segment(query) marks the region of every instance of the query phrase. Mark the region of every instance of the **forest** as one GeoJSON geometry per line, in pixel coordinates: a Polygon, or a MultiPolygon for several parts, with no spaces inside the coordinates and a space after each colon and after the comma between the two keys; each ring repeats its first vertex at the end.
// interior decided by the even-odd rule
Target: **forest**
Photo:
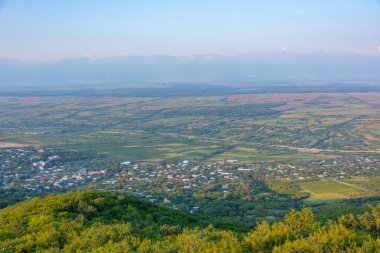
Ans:
{"type": "Polygon", "coordinates": [[[337,219],[321,223],[316,220],[310,208],[305,208],[300,211],[292,210],[287,214],[283,220],[271,223],[264,221],[251,231],[246,233],[240,233],[233,230],[219,229],[207,222],[207,217],[193,216],[150,203],[124,193],[91,191],[52,195],[42,198],[35,198],[6,208],[0,211],[0,252],[187,252],[371,252],[378,252],[380,245],[380,206],[371,206],[368,211],[355,215],[348,213],[341,216],[337,219]]]}

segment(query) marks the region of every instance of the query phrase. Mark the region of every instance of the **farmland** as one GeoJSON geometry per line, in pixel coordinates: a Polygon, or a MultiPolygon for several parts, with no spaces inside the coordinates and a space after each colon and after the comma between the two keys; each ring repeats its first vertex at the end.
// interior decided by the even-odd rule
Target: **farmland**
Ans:
{"type": "Polygon", "coordinates": [[[270,161],[283,160],[302,160],[329,159],[349,154],[376,153],[380,152],[380,114],[379,103],[380,93],[299,93],[295,94],[251,94],[199,97],[157,97],[153,98],[113,97],[2,97],[0,104],[1,135],[0,142],[27,145],[50,146],[68,149],[89,151],[97,153],[106,153],[114,157],[135,160],[159,161],[177,159],[213,159],[266,160],[270,161]]]}
{"type": "Polygon", "coordinates": [[[363,188],[355,185],[342,182],[336,180],[326,179],[326,180],[306,182],[300,183],[301,189],[307,192],[311,193],[311,198],[307,201],[321,201],[332,200],[345,199],[366,197],[373,196],[370,192],[363,188]]]}
{"type": "Polygon", "coordinates": [[[26,198],[81,189],[98,189],[129,192],[153,202],[186,212],[219,218],[226,217],[241,230],[248,231],[260,220],[278,220],[292,208],[311,206],[321,221],[340,216],[341,211],[329,210],[330,216],[325,217],[326,209],[337,205],[353,212],[363,211],[368,204],[378,203],[380,190],[378,186],[380,157],[380,93],[351,92],[347,93],[257,93],[196,95],[192,94],[177,96],[160,93],[154,96],[132,96],[80,95],[76,96],[40,95],[36,91],[34,96],[3,96],[0,100],[0,176],[1,194],[6,197],[0,202],[0,206],[10,205],[26,198]]]}

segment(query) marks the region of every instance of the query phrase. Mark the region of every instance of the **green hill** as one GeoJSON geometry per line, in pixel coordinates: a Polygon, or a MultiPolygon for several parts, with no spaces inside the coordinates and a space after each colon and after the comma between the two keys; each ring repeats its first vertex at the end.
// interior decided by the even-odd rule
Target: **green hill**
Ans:
{"type": "Polygon", "coordinates": [[[377,252],[380,247],[380,206],[371,207],[370,211],[355,216],[351,214],[343,215],[336,221],[330,221],[323,225],[315,220],[311,209],[306,208],[299,212],[293,210],[287,214],[283,221],[270,224],[265,221],[258,225],[255,230],[248,233],[237,233],[204,225],[207,221],[198,217],[189,215],[143,201],[135,197],[119,193],[88,191],[49,196],[44,198],[35,198],[4,209],[0,210],[0,252],[377,252]]]}
{"type": "Polygon", "coordinates": [[[177,231],[184,226],[189,226],[196,221],[186,215],[164,207],[160,207],[132,196],[107,192],[77,192],[58,195],[53,195],[43,198],[35,198],[4,209],[0,211],[0,246],[12,250],[29,252],[52,248],[61,249],[85,234],[87,237],[99,236],[98,245],[90,244],[84,246],[94,248],[110,240],[119,239],[126,236],[137,236],[143,238],[149,238],[153,236],[177,231]]]}

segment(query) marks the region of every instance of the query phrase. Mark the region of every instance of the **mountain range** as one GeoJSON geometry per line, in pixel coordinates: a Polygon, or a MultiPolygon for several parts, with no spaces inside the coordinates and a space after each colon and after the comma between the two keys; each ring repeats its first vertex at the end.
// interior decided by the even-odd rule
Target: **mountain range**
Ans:
{"type": "Polygon", "coordinates": [[[380,80],[380,55],[369,55],[334,53],[315,53],[303,54],[282,52],[280,53],[260,53],[249,55],[232,56],[210,55],[180,56],[125,56],[91,59],[93,58],[75,58],[46,61],[29,61],[6,59],[0,60],[0,85],[5,86],[70,86],[85,85],[159,83],[184,82],[194,83],[198,82],[213,83],[225,82],[235,83],[289,80],[296,81],[325,81],[329,82],[340,81],[375,81],[380,80]]]}

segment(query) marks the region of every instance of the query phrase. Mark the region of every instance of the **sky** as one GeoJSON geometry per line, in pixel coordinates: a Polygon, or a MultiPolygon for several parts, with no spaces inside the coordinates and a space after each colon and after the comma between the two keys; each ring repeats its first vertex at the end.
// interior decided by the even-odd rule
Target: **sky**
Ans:
{"type": "Polygon", "coordinates": [[[159,0],[34,0],[0,0],[0,58],[44,60],[77,57],[105,57],[127,55],[183,55],[206,54],[238,55],[262,52],[279,52],[283,51],[301,53],[322,52],[341,53],[380,54],[380,0],[374,0],[159,0]]]}

